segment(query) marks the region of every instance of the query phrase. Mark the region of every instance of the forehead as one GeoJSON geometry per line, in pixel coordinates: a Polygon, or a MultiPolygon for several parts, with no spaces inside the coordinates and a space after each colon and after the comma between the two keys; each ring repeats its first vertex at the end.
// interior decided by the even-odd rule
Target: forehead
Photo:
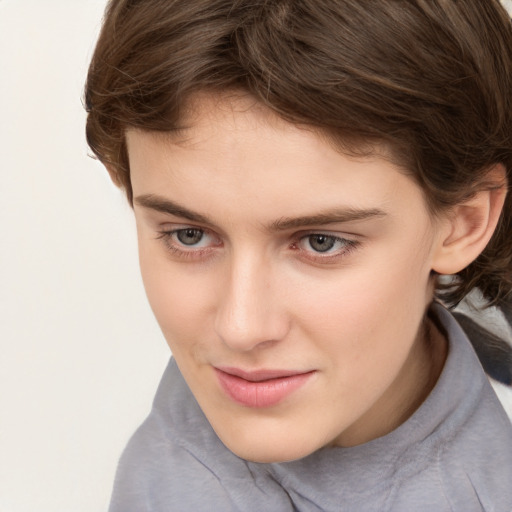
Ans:
{"type": "Polygon", "coordinates": [[[262,143],[275,137],[277,133],[285,135],[289,143],[307,143],[308,147],[314,145],[316,150],[320,150],[320,146],[329,139],[323,131],[310,125],[293,123],[286,121],[251,95],[240,91],[219,93],[198,93],[190,97],[184,104],[178,126],[174,130],[162,134],[162,139],[173,145],[191,149],[213,142],[220,148],[227,144],[244,143],[249,144],[255,135],[262,143]]]}
{"type": "Polygon", "coordinates": [[[393,162],[385,146],[375,146],[363,156],[355,156],[341,152],[326,134],[310,126],[293,124],[284,120],[249,95],[233,93],[224,95],[197,95],[187,103],[179,129],[169,133],[152,133],[130,130],[127,135],[132,181],[135,194],[152,194],[163,191],[172,198],[185,197],[194,209],[198,206],[214,208],[216,198],[219,203],[235,205],[239,208],[247,206],[279,216],[276,205],[288,210],[287,215],[302,215],[307,204],[311,209],[342,206],[350,208],[380,208],[384,204],[403,199],[423,202],[419,187],[393,162]]]}
{"type": "Polygon", "coordinates": [[[349,133],[337,133],[335,129],[331,129],[327,126],[317,126],[307,120],[290,122],[268,107],[249,93],[242,90],[233,89],[222,92],[213,92],[203,91],[192,94],[184,101],[180,111],[180,119],[169,132],[158,132],[164,140],[176,144],[182,144],[193,143],[202,133],[208,135],[222,125],[224,129],[236,131],[240,134],[246,131],[254,131],[263,126],[277,130],[286,130],[290,132],[314,134],[324,143],[330,144],[333,148],[347,156],[358,158],[372,156],[378,156],[389,160],[399,167],[403,166],[397,153],[390,145],[382,141],[357,138],[349,133]]]}

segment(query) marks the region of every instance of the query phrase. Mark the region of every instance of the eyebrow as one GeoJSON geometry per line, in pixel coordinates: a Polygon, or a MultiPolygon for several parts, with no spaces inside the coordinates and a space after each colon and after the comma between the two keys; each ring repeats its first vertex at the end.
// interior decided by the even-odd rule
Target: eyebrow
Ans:
{"type": "Polygon", "coordinates": [[[314,215],[290,218],[284,217],[272,223],[270,227],[272,231],[281,231],[293,228],[305,227],[310,226],[352,222],[366,220],[373,218],[385,217],[387,214],[382,210],[376,208],[360,209],[350,207],[345,208],[329,210],[314,215]]]}
{"type": "MultiPolygon", "coordinates": [[[[318,225],[322,225],[360,221],[375,218],[385,217],[387,215],[383,210],[376,208],[360,209],[349,207],[347,208],[339,208],[327,210],[313,215],[297,217],[283,217],[271,223],[268,229],[275,232],[296,228],[318,225]]],[[[162,197],[151,194],[135,197],[134,201],[137,205],[160,212],[175,216],[195,222],[212,226],[216,223],[206,216],[190,210],[174,202],[162,197]]]]}
{"type": "Polygon", "coordinates": [[[133,201],[140,206],[160,212],[186,219],[195,222],[212,225],[214,224],[208,217],[192,211],[167,199],[151,194],[138,196],[133,201]]]}

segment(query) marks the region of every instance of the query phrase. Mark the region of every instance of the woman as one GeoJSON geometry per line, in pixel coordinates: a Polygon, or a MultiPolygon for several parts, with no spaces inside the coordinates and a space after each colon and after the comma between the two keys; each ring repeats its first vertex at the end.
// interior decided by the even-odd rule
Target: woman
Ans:
{"type": "MultiPolygon", "coordinates": [[[[496,1],[296,0],[204,0],[145,1],[111,0],[90,69],[86,90],[88,142],[135,209],[141,268],[148,298],[173,355],[161,383],[152,412],[130,442],[119,465],[111,511],[218,510],[409,510],[508,511],[512,508],[512,426],[490,386],[467,337],[448,310],[474,290],[510,317],[512,294],[512,197],[507,193],[512,175],[512,30],[509,17],[496,1]]],[[[510,379],[510,359],[497,365],[491,358],[499,351],[510,358],[510,349],[504,342],[484,343],[480,331],[472,336],[485,361],[504,382],[510,379]]]]}

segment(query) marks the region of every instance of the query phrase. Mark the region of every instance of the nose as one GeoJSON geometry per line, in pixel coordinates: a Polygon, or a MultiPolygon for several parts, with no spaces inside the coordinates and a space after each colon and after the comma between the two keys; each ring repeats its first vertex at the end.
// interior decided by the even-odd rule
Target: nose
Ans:
{"type": "Polygon", "coordinates": [[[248,352],[277,342],[285,337],[289,328],[285,305],[279,300],[283,295],[278,288],[283,284],[273,278],[271,266],[263,259],[259,260],[251,254],[231,261],[227,270],[221,282],[216,311],[215,326],[216,332],[226,346],[236,351],[243,352],[248,352]]]}

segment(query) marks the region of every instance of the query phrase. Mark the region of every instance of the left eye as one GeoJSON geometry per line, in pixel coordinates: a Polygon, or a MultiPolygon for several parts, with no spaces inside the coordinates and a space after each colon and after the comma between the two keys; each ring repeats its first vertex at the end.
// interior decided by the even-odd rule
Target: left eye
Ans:
{"type": "Polygon", "coordinates": [[[350,241],[336,236],[324,234],[312,234],[301,238],[300,244],[304,250],[311,250],[318,253],[330,253],[339,251],[351,245],[350,241]]]}

